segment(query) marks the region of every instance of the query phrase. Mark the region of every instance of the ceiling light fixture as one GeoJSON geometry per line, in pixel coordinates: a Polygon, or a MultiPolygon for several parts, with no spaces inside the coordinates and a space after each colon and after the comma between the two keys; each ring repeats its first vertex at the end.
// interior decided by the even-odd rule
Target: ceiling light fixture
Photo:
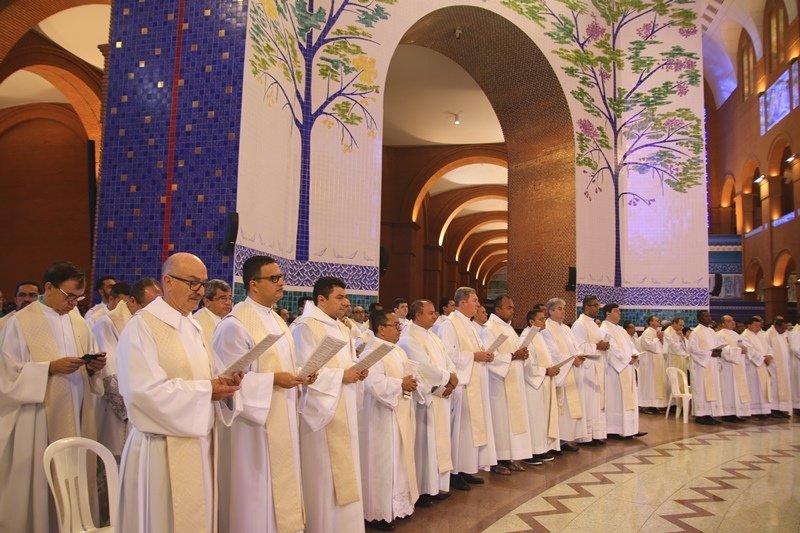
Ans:
{"type": "Polygon", "coordinates": [[[454,31],[454,36],[456,40],[461,39],[463,32],[461,28],[456,28],[454,31]]]}
{"type": "Polygon", "coordinates": [[[765,177],[763,174],[762,174],[755,178],[754,183],[756,184],[760,184],[763,180],[764,182],[765,177]]]}
{"type": "Polygon", "coordinates": [[[793,163],[797,158],[797,154],[793,154],[791,155],[785,159],[785,162],[789,164],[793,163]]]}
{"type": "Polygon", "coordinates": [[[460,117],[460,113],[448,112],[446,110],[445,114],[453,117],[453,124],[455,125],[459,125],[461,124],[460,117]]]}

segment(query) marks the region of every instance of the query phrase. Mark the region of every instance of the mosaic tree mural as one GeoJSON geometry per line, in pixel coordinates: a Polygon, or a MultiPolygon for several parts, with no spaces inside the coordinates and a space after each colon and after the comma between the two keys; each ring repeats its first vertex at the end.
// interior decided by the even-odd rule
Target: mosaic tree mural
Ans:
{"type": "Polygon", "coordinates": [[[586,114],[576,122],[577,165],[584,177],[583,196],[586,202],[601,194],[614,194],[615,240],[614,287],[622,286],[620,214],[623,208],[646,208],[657,200],[652,195],[637,193],[637,185],[644,179],[658,179],[662,194],[681,193],[703,183],[705,164],[703,153],[703,121],[688,108],[675,105],[692,87],[700,85],[699,56],[678,44],[666,45],[663,41],[676,42],[696,34],[694,0],[552,0],[502,0],[503,4],[539,25],[556,45],[555,54],[565,62],[564,73],[578,83],[571,93],[586,114]]]}
{"type": "Polygon", "coordinates": [[[307,261],[309,256],[309,220],[312,142],[312,130],[319,121],[328,128],[339,127],[343,150],[347,152],[358,146],[355,128],[366,127],[371,138],[377,134],[377,124],[368,107],[381,88],[375,83],[377,73],[376,60],[365,52],[363,47],[366,43],[377,44],[372,38],[371,28],[390,17],[385,6],[395,4],[398,0],[332,0],[317,7],[314,0],[264,0],[256,3],[250,11],[251,21],[250,34],[254,55],[250,62],[251,74],[264,84],[266,102],[271,105],[279,104],[287,110],[300,135],[300,186],[296,248],[296,261],[307,261]]]}

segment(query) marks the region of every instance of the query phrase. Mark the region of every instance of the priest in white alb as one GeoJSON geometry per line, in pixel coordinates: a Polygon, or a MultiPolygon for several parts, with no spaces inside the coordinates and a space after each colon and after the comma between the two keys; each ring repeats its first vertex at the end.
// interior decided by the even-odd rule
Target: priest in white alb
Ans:
{"type": "Polygon", "coordinates": [[[532,457],[531,442],[525,387],[525,371],[524,364],[529,355],[528,347],[520,348],[518,335],[510,324],[514,314],[514,302],[507,294],[496,297],[494,311],[489,317],[482,331],[482,342],[487,348],[503,334],[507,337],[495,352],[493,361],[488,364],[489,374],[489,398],[498,464],[492,468],[492,472],[505,473],[500,467],[505,467],[506,471],[525,471],[521,461],[532,457]]]}
{"type": "Polygon", "coordinates": [[[124,398],[132,428],[127,439],[121,463],[118,530],[127,532],[188,531],[193,533],[216,531],[217,473],[214,467],[217,447],[215,425],[218,417],[229,424],[241,408],[237,397],[232,398],[240,388],[241,372],[230,378],[214,377],[220,370],[209,347],[204,345],[200,326],[192,315],[203,295],[208,273],[203,262],[192,254],[181,252],[168,257],[162,268],[163,298],[157,298],[134,316],[126,326],[119,340],[117,358],[120,392],[124,398]]]}
{"type": "Polygon", "coordinates": [[[693,408],[696,422],[705,425],[716,425],[721,423],[716,417],[722,416],[722,400],[720,382],[720,367],[721,349],[717,348],[721,343],[711,327],[711,317],[709,311],[698,311],[697,316],[698,323],[689,338],[688,348],[692,359],[692,365],[691,370],[694,377],[691,388],[693,408]]]}
{"type": "Polygon", "coordinates": [[[788,333],[791,358],[791,366],[790,364],[791,374],[790,378],[792,393],[792,404],[795,416],[800,416],[800,324],[796,324],[788,333]]]}
{"type": "Polygon", "coordinates": [[[446,355],[444,344],[431,330],[437,318],[433,303],[427,300],[415,300],[408,308],[412,323],[398,343],[410,359],[418,363],[421,380],[417,389],[425,400],[416,404],[415,465],[420,498],[416,505],[427,506],[433,501],[449,497],[450,473],[453,469],[450,441],[450,397],[458,382],[454,364],[446,355]]]}
{"type": "Polygon", "coordinates": [[[754,316],[745,320],[745,329],[741,335],[743,346],[748,350],[745,354],[745,369],[750,397],[750,411],[752,416],[758,419],[765,419],[770,416],[775,392],[772,388],[769,370],[770,365],[774,364],[771,347],[763,332],[763,324],[760,317],[754,316]]]}
{"type": "Polygon", "coordinates": [[[791,376],[791,357],[787,332],[787,324],[784,318],[776,318],[771,327],[767,330],[766,335],[771,347],[774,363],[770,369],[771,384],[774,394],[772,409],[772,416],[776,418],[789,418],[792,407],[792,400],[791,395],[792,385],[790,380],[791,376]]]}
{"type": "Polygon", "coordinates": [[[414,453],[415,427],[415,404],[422,399],[421,394],[415,394],[418,385],[415,374],[403,349],[397,345],[403,325],[400,318],[393,311],[384,309],[373,313],[370,317],[370,322],[375,338],[365,350],[364,357],[381,345],[389,345],[392,350],[371,367],[368,377],[364,381],[364,393],[363,408],[359,414],[359,423],[362,481],[365,520],[375,529],[391,531],[395,519],[411,516],[419,496],[414,453]]]}
{"type": "MultiPolygon", "coordinates": [[[[0,531],[42,533],[59,530],[56,513],[45,476],[41,457],[49,444],[65,437],[96,438],[93,394],[102,394],[105,358],[101,356],[85,361],[81,356],[97,353],[96,343],[85,321],[74,308],[84,297],[86,282],[85,275],[74,263],[60,262],[49,266],[44,277],[44,296],[42,301],[32,303],[14,314],[0,333],[0,477],[3,481],[0,490],[0,531]]],[[[90,485],[94,485],[94,468],[90,467],[90,485]]]]}
{"type": "Polygon", "coordinates": [[[663,346],[666,359],[666,366],[678,368],[688,375],[690,357],[687,348],[687,341],[683,334],[683,330],[685,321],[683,317],[677,316],[672,319],[671,323],[664,331],[664,342],[663,346]]]}
{"type": "Polygon", "coordinates": [[[638,341],[642,354],[639,358],[638,375],[638,391],[639,405],[643,408],[643,412],[653,414],[666,407],[668,398],[667,393],[664,353],[664,335],[661,330],[660,319],[655,315],[649,315],[646,322],[647,326],[638,341]]]}
{"type": "Polygon", "coordinates": [[[272,257],[255,255],[247,259],[242,266],[242,276],[248,297],[235,306],[216,328],[213,337],[213,348],[225,368],[232,365],[269,335],[279,336],[278,340],[250,364],[241,384],[242,411],[229,428],[220,426],[221,448],[219,463],[219,525],[222,532],[254,531],[274,533],[289,533],[303,531],[305,526],[301,477],[298,408],[298,387],[312,383],[315,375],[305,379],[298,376],[294,342],[286,322],[273,310],[273,305],[284,296],[284,276],[277,262],[272,257]]]}
{"type": "Polygon", "coordinates": [[[298,365],[303,366],[327,335],[346,343],[319,371],[316,381],[304,390],[300,422],[301,466],[306,517],[306,533],[340,531],[355,532],[364,530],[364,514],[362,498],[358,424],[358,383],[367,377],[368,371],[358,372],[352,368],[356,358],[349,330],[339,321],[345,308],[346,296],[346,283],[337,277],[321,277],[314,283],[313,300],[306,302],[301,316],[292,323],[298,365]]]}
{"type": "Polygon", "coordinates": [[[564,381],[556,381],[562,369],[554,366],[548,347],[539,334],[545,328],[545,309],[537,309],[528,313],[528,331],[523,330],[524,335],[519,336],[522,344],[531,330],[533,337],[529,347],[529,358],[524,361],[526,402],[528,409],[532,457],[522,462],[532,465],[540,465],[554,460],[556,452],[560,452],[558,404],[556,387],[564,381]]]}
{"type": "Polygon", "coordinates": [[[585,413],[585,401],[582,366],[586,360],[581,353],[577,342],[570,328],[563,323],[565,315],[565,301],[559,298],[551,298],[545,306],[549,317],[545,322],[545,328],[537,336],[537,358],[539,351],[546,351],[554,365],[563,364],[556,380],[559,415],[559,434],[561,442],[561,451],[575,452],[579,449],[572,442],[589,437],[585,413]],[[572,358],[568,363],[563,361],[572,358]]]}
{"type": "Polygon", "coordinates": [[[219,279],[211,279],[206,287],[204,296],[202,300],[203,306],[199,310],[194,313],[194,317],[200,324],[203,330],[203,334],[204,340],[207,346],[211,346],[213,334],[215,329],[223,318],[231,311],[233,304],[232,290],[228,283],[219,279]]]}
{"type": "Polygon", "coordinates": [[[719,340],[718,345],[727,345],[722,348],[720,383],[722,399],[722,421],[731,423],[742,422],[751,415],[750,405],[751,397],[748,385],[745,364],[748,348],[744,345],[744,341],[735,331],[735,321],[731,315],[723,315],[720,323],[721,329],[716,333],[719,340]]]}
{"type": "Polygon", "coordinates": [[[591,356],[597,359],[588,358],[582,366],[586,422],[588,435],[582,439],[578,439],[577,443],[596,446],[605,444],[605,440],[607,436],[605,379],[606,353],[609,347],[608,334],[605,330],[601,330],[595,321],[598,317],[600,304],[596,296],[588,295],[583,298],[583,312],[572,325],[572,331],[579,348],[580,353],[591,356]]]}
{"type": "Polygon", "coordinates": [[[621,319],[621,311],[618,304],[612,303],[605,305],[603,309],[605,319],[600,328],[609,333],[609,348],[606,353],[607,361],[606,372],[606,412],[607,430],[610,438],[618,439],[622,438],[641,437],[648,433],[639,431],[638,390],[636,384],[635,365],[638,359],[637,352],[633,339],[619,324],[621,319]]]}
{"type": "Polygon", "coordinates": [[[438,333],[450,358],[455,366],[459,384],[451,399],[451,446],[454,471],[451,475],[451,486],[459,490],[469,490],[469,484],[483,484],[484,480],[475,474],[482,469],[487,470],[497,462],[489,398],[487,364],[494,359],[493,354],[486,352],[471,321],[479,307],[479,300],[475,290],[469,287],[460,287],[456,292],[454,298],[456,309],[440,326],[438,333]]]}

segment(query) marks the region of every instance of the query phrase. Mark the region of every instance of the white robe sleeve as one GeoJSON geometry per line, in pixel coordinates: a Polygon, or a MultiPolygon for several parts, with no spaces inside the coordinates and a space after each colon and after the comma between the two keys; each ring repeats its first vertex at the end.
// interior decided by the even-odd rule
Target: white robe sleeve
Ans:
{"type": "Polygon", "coordinates": [[[439,332],[439,336],[445,346],[446,354],[452,360],[459,381],[459,385],[468,385],[472,374],[472,366],[474,362],[474,352],[464,352],[460,351],[460,344],[456,333],[452,324],[447,320],[440,325],[439,332]]]}
{"type": "MultiPolygon", "coordinates": [[[[318,376],[314,383],[308,386],[303,386],[301,402],[301,415],[312,431],[316,431],[326,426],[333,418],[342,390],[344,369],[324,367],[318,371],[318,376]]],[[[297,323],[293,333],[298,364],[302,366],[316,347],[311,330],[308,326],[302,323],[297,323]]]]}
{"type": "MultiPolygon", "coordinates": [[[[495,352],[493,361],[487,364],[487,369],[496,376],[504,380],[510,370],[513,354],[507,353],[495,352]]],[[[497,337],[490,327],[484,327],[481,333],[481,339],[484,345],[488,347],[494,342],[497,337]]]]}
{"type": "MultiPolygon", "coordinates": [[[[444,389],[450,378],[450,373],[432,364],[425,350],[413,336],[409,335],[402,336],[398,344],[406,353],[409,359],[419,363],[419,374],[423,381],[420,385],[417,390],[423,393],[425,405],[430,405],[433,399],[433,395],[440,396],[444,393],[444,389]]],[[[449,363],[449,358],[445,358],[449,363]]]]}
{"type": "Polygon", "coordinates": [[[689,337],[689,351],[693,361],[704,368],[707,366],[711,358],[711,354],[712,350],[704,350],[701,348],[698,340],[700,335],[702,335],[706,332],[701,332],[696,329],[689,337]]]}
{"type": "Polygon", "coordinates": [[[372,366],[366,379],[364,380],[365,392],[373,397],[381,404],[393,410],[396,408],[403,393],[402,386],[402,379],[390,377],[385,374],[384,362],[380,360],[372,366]]]}
{"type": "Polygon", "coordinates": [[[612,367],[617,374],[619,374],[625,370],[630,363],[631,357],[625,350],[624,347],[619,346],[613,335],[609,341],[610,346],[606,353],[608,365],[612,367]]]}
{"type": "Polygon", "coordinates": [[[210,380],[193,380],[169,379],[159,364],[155,341],[149,329],[141,318],[135,317],[127,325],[120,339],[118,350],[119,385],[120,391],[126,402],[129,418],[135,427],[143,433],[187,437],[205,437],[211,425],[214,411],[211,407],[212,386],[210,380]]]}
{"type": "Polygon", "coordinates": [[[49,372],[49,363],[44,362],[40,363],[31,361],[29,352],[15,317],[11,317],[6,325],[0,332],[0,357],[2,361],[0,368],[0,400],[3,404],[16,405],[44,402],[49,372]]]}

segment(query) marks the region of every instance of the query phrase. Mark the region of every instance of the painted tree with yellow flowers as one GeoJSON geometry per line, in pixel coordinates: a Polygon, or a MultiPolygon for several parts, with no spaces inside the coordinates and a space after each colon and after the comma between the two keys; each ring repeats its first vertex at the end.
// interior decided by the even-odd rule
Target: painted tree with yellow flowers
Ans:
{"type": "Polygon", "coordinates": [[[264,84],[266,102],[286,109],[300,134],[300,184],[296,260],[307,261],[309,257],[309,225],[312,137],[312,130],[318,121],[329,127],[339,127],[343,150],[348,152],[359,145],[353,129],[366,126],[370,137],[376,136],[377,124],[368,107],[381,87],[375,83],[377,76],[376,60],[364,52],[363,44],[376,44],[370,31],[378,22],[390,18],[385,6],[396,4],[397,0],[331,0],[317,7],[315,0],[261,0],[250,7],[250,36],[253,55],[250,63],[252,75],[264,84]],[[313,91],[315,82],[324,84],[324,91],[313,91]]]}

